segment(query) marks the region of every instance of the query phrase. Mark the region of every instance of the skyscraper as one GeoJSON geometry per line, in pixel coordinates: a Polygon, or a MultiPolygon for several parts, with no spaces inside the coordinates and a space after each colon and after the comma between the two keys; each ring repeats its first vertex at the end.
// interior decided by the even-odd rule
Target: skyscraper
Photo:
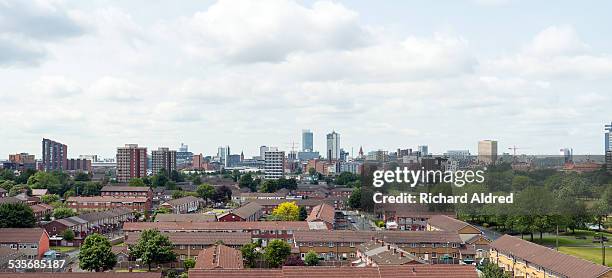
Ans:
{"type": "Polygon", "coordinates": [[[224,146],[220,146],[219,148],[218,146],[218,152],[217,156],[219,157],[220,162],[224,167],[228,167],[229,165],[229,159],[228,159],[230,155],[230,147],[228,146],[222,147],[224,146]]]}
{"type": "Polygon", "coordinates": [[[67,169],[67,145],[48,139],[43,138],[42,143],[42,166],[44,171],[62,171],[67,169]]]}
{"type": "Polygon", "coordinates": [[[495,164],[495,163],[497,159],[497,150],[498,142],[494,140],[483,140],[478,142],[478,161],[485,164],[489,165],[490,164],[495,164]]]}
{"type": "Polygon", "coordinates": [[[177,170],[177,152],[174,150],[169,150],[169,148],[161,147],[156,150],[152,150],[152,174],[156,174],[160,172],[163,168],[169,176],[173,170],[177,170]]]}
{"type": "Polygon", "coordinates": [[[418,146],[418,151],[420,152],[421,156],[427,156],[429,154],[428,151],[428,146],[426,145],[422,145],[418,146]]]}
{"type": "Polygon", "coordinates": [[[573,161],[573,149],[569,148],[564,148],[560,149],[560,155],[563,156],[564,160],[564,163],[569,163],[573,161]]]}
{"type": "Polygon", "coordinates": [[[302,151],[305,152],[312,152],[314,151],[313,144],[313,132],[308,129],[304,129],[306,130],[302,130],[302,151]]]}
{"type": "Polygon", "coordinates": [[[327,146],[326,151],[328,161],[329,160],[338,160],[340,157],[340,135],[334,131],[332,131],[332,133],[327,134],[326,138],[327,140],[327,146]]]}
{"type": "Polygon", "coordinates": [[[181,169],[189,167],[192,165],[193,153],[188,150],[188,145],[181,143],[181,145],[176,153],[176,165],[177,169],[181,169]]]}
{"type": "Polygon", "coordinates": [[[147,147],[139,147],[138,144],[127,144],[123,147],[118,147],[117,150],[116,160],[117,166],[117,182],[127,182],[133,178],[141,178],[147,175],[147,147]]]}
{"type": "Polygon", "coordinates": [[[604,144],[605,148],[604,153],[607,153],[608,151],[612,151],[612,121],[609,125],[605,125],[605,129],[604,140],[605,140],[604,144]]]}
{"type": "Polygon", "coordinates": [[[264,166],[264,179],[278,179],[284,176],[285,162],[285,151],[280,151],[275,147],[271,147],[266,151],[264,153],[264,159],[265,163],[264,166]]]}

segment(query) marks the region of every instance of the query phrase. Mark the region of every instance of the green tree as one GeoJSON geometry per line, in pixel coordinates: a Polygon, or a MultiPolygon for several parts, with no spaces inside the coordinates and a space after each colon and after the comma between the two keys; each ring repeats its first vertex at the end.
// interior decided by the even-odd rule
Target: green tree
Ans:
{"type": "Polygon", "coordinates": [[[16,183],[14,181],[10,180],[3,180],[5,181],[0,181],[0,188],[2,188],[6,190],[6,191],[10,191],[12,187],[16,185],[16,183]]]}
{"type": "Polygon", "coordinates": [[[312,250],[309,250],[307,254],[305,256],[305,264],[309,266],[314,266],[318,265],[319,261],[319,257],[317,253],[312,250]]]}
{"type": "Polygon", "coordinates": [[[163,169],[156,174],[151,177],[151,182],[153,187],[161,187],[166,186],[169,180],[167,176],[166,171],[163,169]]]}
{"type": "Polygon", "coordinates": [[[0,171],[0,181],[14,181],[16,177],[14,171],[7,169],[3,169],[1,170],[0,171]]]}
{"type": "Polygon", "coordinates": [[[40,197],[42,203],[48,204],[59,201],[60,197],[56,194],[48,194],[40,197]]]}
{"type": "Polygon", "coordinates": [[[183,182],[185,181],[184,177],[181,173],[176,170],[172,170],[170,173],[170,180],[174,181],[175,182],[183,182]]]}
{"type": "Polygon", "coordinates": [[[266,180],[261,183],[259,191],[265,193],[272,193],[277,191],[278,189],[278,185],[276,180],[266,180]]]}
{"type": "Polygon", "coordinates": [[[80,171],[76,173],[74,177],[74,181],[91,181],[91,178],[89,174],[84,172],[80,172],[80,171]]]}
{"type": "Polygon", "coordinates": [[[171,197],[173,198],[171,199],[176,199],[181,198],[186,196],[185,192],[182,191],[182,190],[178,190],[173,192],[171,197]]]}
{"type": "Polygon", "coordinates": [[[299,212],[300,212],[299,208],[296,204],[295,202],[284,202],[280,204],[272,211],[272,216],[276,219],[284,221],[295,221],[299,220],[299,212]]]}
{"type": "Polygon", "coordinates": [[[9,196],[15,196],[21,193],[25,192],[27,194],[25,195],[31,196],[32,192],[31,187],[25,184],[18,184],[14,186],[9,190],[9,196]]]}
{"type": "Polygon", "coordinates": [[[218,203],[223,203],[227,202],[231,200],[232,192],[230,188],[224,185],[225,186],[217,187],[215,190],[215,192],[212,197],[213,202],[218,203]]]}
{"type": "Polygon", "coordinates": [[[252,192],[256,191],[256,187],[257,185],[254,181],[251,173],[247,173],[243,175],[242,175],[239,180],[238,183],[240,188],[249,188],[251,192],[252,192]]]}
{"type": "Polygon", "coordinates": [[[133,178],[129,180],[128,184],[129,186],[140,187],[145,187],[146,185],[143,180],[142,178],[133,178]]]}
{"type": "Polygon", "coordinates": [[[83,188],[81,192],[80,190],[80,195],[87,196],[96,196],[100,195],[100,191],[102,187],[102,184],[98,182],[93,182],[89,181],[91,182],[86,182],[83,186],[83,188]]]}
{"type": "Polygon", "coordinates": [[[314,177],[317,173],[316,169],[311,167],[311,168],[308,169],[308,173],[309,175],[314,177]]]}
{"type": "Polygon", "coordinates": [[[100,272],[112,269],[116,265],[117,261],[116,255],[112,252],[110,241],[105,237],[99,234],[95,233],[87,237],[80,249],[79,258],[79,268],[90,271],[100,272]]]}
{"type": "Polygon", "coordinates": [[[58,207],[53,209],[53,217],[56,219],[60,219],[67,218],[73,216],[77,215],[76,214],[71,208],[63,207],[58,207]]]}
{"type": "Polygon", "coordinates": [[[37,171],[33,169],[28,169],[26,170],[21,172],[21,174],[13,179],[13,181],[17,184],[26,184],[30,176],[34,175],[37,171]]]}
{"type": "Polygon", "coordinates": [[[301,207],[299,207],[299,219],[297,220],[301,221],[305,221],[308,216],[308,213],[305,207],[303,206],[301,207]]]}
{"type": "Polygon", "coordinates": [[[196,262],[193,258],[189,258],[185,260],[184,260],[183,264],[186,271],[187,270],[191,268],[195,267],[196,262]]]}
{"type": "Polygon", "coordinates": [[[256,260],[259,258],[259,251],[258,253],[256,249],[258,246],[254,243],[249,243],[242,246],[241,250],[242,256],[247,266],[252,268],[255,267],[256,260]]]}
{"type": "Polygon", "coordinates": [[[164,235],[157,230],[144,230],[141,234],[136,244],[129,246],[130,252],[130,256],[138,258],[141,258],[143,263],[148,265],[149,272],[150,271],[153,263],[160,264],[175,261],[176,259],[176,255],[173,251],[173,246],[168,237],[169,236],[164,235]]]}
{"type": "Polygon", "coordinates": [[[485,266],[481,269],[482,273],[482,274],[481,278],[510,278],[510,275],[506,274],[501,268],[496,265],[492,263],[488,263],[484,265],[485,266]]]}
{"type": "Polygon", "coordinates": [[[362,208],[361,207],[361,188],[355,188],[351,194],[348,201],[348,204],[351,208],[356,209],[362,208]]]}
{"type": "Polygon", "coordinates": [[[65,229],[63,233],[62,234],[63,239],[68,241],[72,241],[75,237],[75,234],[73,230],[71,229],[65,229]]]}
{"type": "Polygon", "coordinates": [[[359,178],[359,176],[355,174],[353,174],[349,172],[343,172],[335,179],[335,183],[338,185],[347,185],[354,181],[358,180],[359,178]]]}
{"type": "Polygon", "coordinates": [[[199,197],[206,201],[212,198],[215,192],[215,188],[209,184],[202,184],[197,187],[196,191],[199,197]]]}
{"type": "Polygon", "coordinates": [[[264,254],[264,258],[270,267],[274,267],[273,268],[281,266],[287,259],[291,253],[291,246],[283,240],[274,239],[270,241],[268,245],[265,248],[264,254]]]}
{"type": "Polygon", "coordinates": [[[33,211],[30,207],[25,204],[19,203],[6,203],[4,204],[0,204],[0,228],[28,228],[32,227],[36,224],[36,220],[33,211]]]}

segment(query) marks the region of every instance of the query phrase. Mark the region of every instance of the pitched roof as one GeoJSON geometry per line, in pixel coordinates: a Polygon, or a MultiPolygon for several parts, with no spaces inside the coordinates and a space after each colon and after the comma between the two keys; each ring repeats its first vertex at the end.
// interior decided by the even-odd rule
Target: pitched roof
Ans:
{"type": "MultiPolygon", "coordinates": [[[[176,245],[187,245],[191,244],[208,245],[213,245],[220,241],[227,245],[244,245],[251,242],[251,234],[246,232],[233,232],[229,233],[211,232],[202,232],[180,233],[176,233],[168,232],[170,233],[163,233],[168,236],[169,240],[176,245]]],[[[125,244],[135,244],[140,237],[140,232],[130,232],[126,234],[125,244]]]]}
{"type": "Polygon", "coordinates": [[[155,217],[155,222],[212,222],[216,221],[216,215],[212,214],[194,213],[189,214],[157,214],[155,217]]]}
{"type": "Polygon", "coordinates": [[[148,192],[150,189],[150,187],[146,186],[145,187],[141,186],[128,186],[108,185],[103,187],[100,191],[103,192],[148,192]]]}
{"type": "MultiPolygon", "coordinates": [[[[466,222],[444,215],[434,215],[428,219],[427,223],[430,225],[445,231],[453,231],[455,232],[460,230],[467,226],[473,226],[466,222]]],[[[473,227],[476,229],[478,228],[473,227]]]]}
{"type": "Polygon", "coordinates": [[[200,201],[202,199],[192,196],[187,196],[176,199],[174,199],[164,202],[172,206],[180,205],[189,203],[196,202],[200,201]]]}
{"type": "Polygon", "coordinates": [[[294,238],[296,242],[354,242],[361,243],[369,241],[373,238],[378,238],[388,242],[397,244],[410,243],[461,243],[462,241],[457,233],[438,231],[384,231],[380,232],[374,231],[361,231],[339,230],[326,230],[322,231],[296,231],[294,234],[294,238]]]}
{"type": "Polygon", "coordinates": [[[0,278],[162,278],[162,273],[158,272],[38,272],[12,273],[7,272],[3,273],[0,273],[0,278]]]}
{"type": "Polygon", "coordinates": [[[123,226],[123,231],[141,231],[147,229],[157,229],[161,231],[230,231],[253,230],[291,230],[293,231],[308,230],[312,229],[308,222],[304,221],[251,221],[245,222],[241,221],[241,222],[168,222],[125,222],[123,226]]]}
{"type": "Polygon", "coordinates": [[[335,211],[334,207],[328,204],[325,203],[321,203],[323,204],[318,205],[313,208],[311,212],[306,219],[306,221],[310,222],[317,221],[321,221],[332,224],[335,222],[335,211]]]}
{"type": "Polygon", "coordinates": [[[263,206],[257,203],[251,202],[248,203],[242,206],[231,211],[231,213],[232,213],[244,219],[248,219],[251,216],[262,210],[263,210],[263,206]]]}
{"type": "Polygon", "coordinates": [[[603,274],[611,272],[611,268],[600,265],[575,257],[561,253],[549,248],[508,235],[504,235],[490,244],[491,248],[507,255],[511,255],[545,268],[553,272],[572,278],[592,278],[601,277],[603,274]]]}
{"type": "Polygon", "coordinates": [[[32,189],[32,196],[40,196],[48,194],[48,189],[32,189]]]}
{"type": "Polygon", "coordinates": [[[311,267],[297,266],[290,267],[286,266],[281,269],[217,269],[213,270],[191,269],[189,272],[189,278],[205,278],[209,277],[220,278],[240,278],[249,277],[262,278],[266,277],[277,278],[297,278],[302,277],[325,278],[343,278],[347,277],[364,278],[410,277],[413,278],[445,278],[449,277],[458,278],[477,278],[478,274],[474,266],[468,265],[407,265],[405,266],[356,267],[344,267],[322,266],[311,267]]]}
{"type": "Polygon", "coordinates": [[[256,199],[249,201],[252,202],[257,203],[263,206],[277,206],[282,203],[287,202],[294,202],[299,206],[306,206],[313,207],[322,203],[332,203],[332,201],[325,199],[290,199],[292,200],[284,199],[256,199]]]}
{"type": "Polygon", "coordinates": [[[0,204],[11,204],[20,203],[24,203],[24,201],[18,198],[12,197],[2,197],[4,198],[0,198],[0,204]]]}
{"type": "Polygon", "coordinates": [[[34,242],[38,243],[43,234],[47,234],[45,230],[41,228],[0,228],[0,243],[30,243],[34,242]]]}
{"type": "Polygon", "coordinates": [[[220,244],[201,250],[199,253],[196,261],[195,268],[200,269],[214,269],[218,268],[227,269],[243,269],[243,260],[241,251],[221,244],[220,244]]]}
{"type": "Polygon", "coordinates": [[[145,203],[148,201],[146,197],[131,197],[109,196],[92,196],[88,197],[82,196],[77,197],[69,197],[66,202],[76,202],[80,203],[87,202],[93,202],[114,203],[145,203]]]}
{"type": "Polygon", "coordinates": [[[407,264],[412,262],[421,263],[425,264],[426,262],[411,254],[405,251],[397,246],[393,244],[382,243],[374,240],[358,245],[358,250],[378,265],[398,265],[407,264]]]}
{"type": "Polygon", "coordinates": [[[53,208],[52,206],[47,204],[41,203],[39,204],[35,204],[30,206],[34,213],[43,212],[47,210],[52,210],[53,208]]]}

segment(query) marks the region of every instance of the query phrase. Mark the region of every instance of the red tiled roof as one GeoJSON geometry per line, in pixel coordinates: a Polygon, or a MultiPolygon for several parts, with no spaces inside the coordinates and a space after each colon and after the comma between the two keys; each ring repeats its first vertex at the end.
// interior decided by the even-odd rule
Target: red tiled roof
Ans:
{"type": "Polygon", "coordinates": [[[556,273],[561,274],[570,278],[594,278],[601,277],[603,274],[612,272],[610,268],[600,265],[572,256],[561,253],[549,248],[508,235],[504,235],[490,244],[491,250],[495,250],[506,255],[511,255],[534,264],[545,268],[556,273]]]}
{"type": "MultiPolygon", "coordinates": [[[[213,232],[193,232],[189,233],[164,233],[174,245],[186,245],[190,244],[207,245],[212,245],[220,241],[227,245],[244,245],[251,242],[251,234],[246,232],[233,232],[229,233],[213,232]]],[[[128,232],[125,241],[126,244],[135,244],[140,237],[140,232],[128,232]]]]}
{"type": "Polygon", "coordinates": [[[172,206],[180,205],[189,203],[196,202],[200,201],[202,199],[192,196],[187,196],[176,199],[173,199],[166,202],[165,203],[169,204],[172,206]]]}
{"type": "Polygon", "coordinates": [[[104,192],[147,192],[151,189],[147,186],[146,187],[140,186],[105,186],[99,191],[104,192]]]}
{"type": "Polygon", "coordinates": [[[318,205],[313,208],[311,212],[306,219],[306,221],[310,222],[317,221],[322,221],[328,223],[333,224],[335,219],[335,211],[334,207],[328,204],[323,203],[319,205],[318,205]]]}
{"type": "Polygon", "coordinates": [[[369,267],[328,267],[324,266],[314,267],[284,267],[281,269],[253,269],[231,270],[224,269],[216,270],[207,270],[193,269],[189,271],[189,278],[206,278],[210,277],[219,278],[238,278],[251,277],[262,278],[266,277],[277,278],[299,278],[303,277],[314,278],[335,278],[333,277],[344,278],[348,277],[357,278],[385,278],[389,277],[432,278],[477,278],[478,274],[474,266],[464,265],[410,265],[408,266],[391,266],[369,267]]]}
{"type": "Polygon", "coordinates": [[[163,273],[157,272],[90,272],[34,272],[30,273],[27,272],[23,273],[0,273],[0,278],[161,278],[163,273]]]}
{"type": "Polygon", "coordinates": [[[372,231],[360,231],[338,230],[328,231],[330,230],[324,230],[322,231],[296,231],[294,234],[294,238],[296,242],[352,242],[361,243],[370,241],[374,237],[388,242],[397,244],[408,243],[461,243],[462,241],[457,233],[438,231],[384,231],[380,232],[372,231]]]}
{"type": "Polygon", "coordinates": [[[0,228],[0,243],[38,243],[43,234],[47,232],[41,228],[0,228]]]}
{"type": "Polygon", "coordinates": [[[131,197],[109,196],[95,196],[85,197],[81,196],[79,197],[69,197],[67,200],[68,203],[73,202],[83,203],[84,202],[89,202],[110,203],[143,203],[147,202],[147,197],[131,197]]]}
{"type": "Polygon", "coordinates": [[[429,218],[427,222],[428,224],[444,231],[451,231],[456,232],[463,228],[467,226],[471,226],[471,225],[467,223],[457,219],[444,215],[435,215],[430,218],[429,218]]]}
{"type": "Polygon", "coordinates": [[[263,206],[257,203],[251,202],[248,203],[238,208],[231,211],[231,213],[232,213],[244,219],[247,219],[258,212],[259,211],[263,210],[263,206]]]}
{"type": "Polygon", "coordinates": [[[141,231],[147,229],[157,229],[161,231],[214,231],[212,230],[227,231],[254,230],[284,230],[301,231],[310,230],[308,222],[304,221],[251,221],[249,222],[125,222],[123,226],[123,231],[141,231]]]}
{"type": "Polygon", "coordinates": [[[196,269],[215,269],[219,268],[226,269],[243,269],[243,260],[242,256],[241,251],[224,245],[216,245],[205,249],[201,250],[198,255],[195,266],[196,269]]]}

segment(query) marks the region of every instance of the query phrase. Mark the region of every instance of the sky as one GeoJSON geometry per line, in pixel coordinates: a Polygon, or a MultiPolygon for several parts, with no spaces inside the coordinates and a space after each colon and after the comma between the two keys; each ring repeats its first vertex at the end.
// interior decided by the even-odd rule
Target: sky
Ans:
{"type": "Polygon", "coordinates": [[[499,152],[511,152],[507,147],[518,146],[517,153],[558,154],[560,148],[569,147],[577,154],[602,154],[604,125],[612,119],[612,1],[528,1],[496,0],[419,1],[291,1],[287,0],[155,1],[32,1],[0,0],[0,159],[6,159],[10,153],[28,152],[41,156],[41,138],[50,138],[68,145],[69,158],[89,153],[112,158],[117,147],[131,142],[153,149],[160,147],[178,148],[182,141],[194,152],[214,155],[219,145],[229,145],[234,153],[257,156],[259,145],[275,146],[288,151],[301,145],[301,129],[313,130],[315,149],[324,154],[326,132],[340,132],[340,145],[347,151],[407,148],[428,145],[431,153],[442,153],[447,150],[468,149],[475,155],[479,139],[499,140],[499,152]]]}

